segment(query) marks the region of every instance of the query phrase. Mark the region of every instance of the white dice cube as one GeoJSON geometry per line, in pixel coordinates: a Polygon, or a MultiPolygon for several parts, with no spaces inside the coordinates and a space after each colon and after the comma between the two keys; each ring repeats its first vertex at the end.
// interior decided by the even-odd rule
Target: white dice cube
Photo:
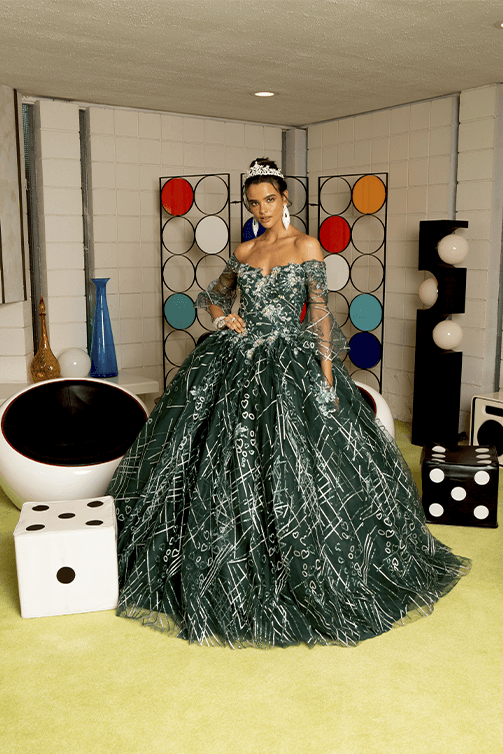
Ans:
{"type": "Polygon", "coordinates": [[[19,520],[14,532],[16,559],[21,612],[23,618],[42,617],[113,609],[117,607],[118,595],[118,577],[116,543],[117,531],[114,501],[110,495],[105,497],[44,503],[28,502],[23,504],[19,520]]]}

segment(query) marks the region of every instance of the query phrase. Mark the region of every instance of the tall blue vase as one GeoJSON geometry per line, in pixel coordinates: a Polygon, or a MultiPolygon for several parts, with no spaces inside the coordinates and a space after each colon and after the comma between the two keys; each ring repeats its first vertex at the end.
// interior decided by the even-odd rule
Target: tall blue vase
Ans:
{"type": "Polygon", "coordinates": [[[115,349],[109,313],[106,296],[106,284],[110,278],[97,278],[92,280],[96,288],[96,301],[92,339],[91,350],[91,365],[90,376],[102,378],[117,376],[118,372],[115,349]]]}

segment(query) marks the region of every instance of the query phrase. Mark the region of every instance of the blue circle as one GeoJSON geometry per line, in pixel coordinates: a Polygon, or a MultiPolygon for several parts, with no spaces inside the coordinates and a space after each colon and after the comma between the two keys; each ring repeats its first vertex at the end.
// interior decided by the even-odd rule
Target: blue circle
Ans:
{"type": "Polygon", "coordinates": [[[181,293],[177,293],[168,297],[164,305],[164,312],[165,318],[168,324],[175,329],[181,330],[190,327],[193,323],[196,317],[196,311],[193,300],[185,294],[181,293]]]}
{"type": "Polygon", "coordinates": [[[357,296],[352,300],[350,307],[350,318],[353,325],[361,331],[371,331],[378,327],[382,320],[382,306],[379,300],[373,295],[365,293],[357,296]]]}
{"type": "MultiPolygon", "coordinates": [[[[245,242],[254,239],[255,237],[252,226],[253,218],[248,219],[243,227],[243,241],[245,242]]],[[[265,228],[259,223],[258,234],[257,232],[257,237],[261,235],[265,232],[265,228]]]]}
{"type": "Polygon", "coordinates": [[[349,354],[351,360],[355,366],[364,369],[368,369],[373,367],[381,360],[381,345],[378,339],[370,333],[366,332],[359,332],[350,339],[349,345],[350,349],[349,354]]]}

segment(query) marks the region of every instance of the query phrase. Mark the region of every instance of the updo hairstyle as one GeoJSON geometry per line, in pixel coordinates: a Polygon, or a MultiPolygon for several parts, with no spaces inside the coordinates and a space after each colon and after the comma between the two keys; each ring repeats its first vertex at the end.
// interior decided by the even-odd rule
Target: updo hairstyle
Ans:
{"type": "MultiPolygon", "coordinates": [[[[246,179],[243,189],[243,199],[245,207],[250,211],[251,211],[248,203],[247,190],[252,184],[268,183],[272,184],[277,191],[282,195],[287,191],[287,184],[283,177],[275,175],[256,175],[246,179]]],[[[250,168],[257,163],[258,165],[276,170],[279,169],[275,161],[264,157],[253,159],[250,164],[250,168]]]]}

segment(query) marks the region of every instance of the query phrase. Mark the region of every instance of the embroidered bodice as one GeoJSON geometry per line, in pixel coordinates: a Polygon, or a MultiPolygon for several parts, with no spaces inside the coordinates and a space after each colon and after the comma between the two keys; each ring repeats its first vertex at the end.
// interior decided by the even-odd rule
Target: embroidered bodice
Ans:
{"type": "Polygon", "coordinates": [[[316,350],[320,358],[333,358],[347,348],[345,338],[328,308],[328,296],[325,263],[317,260],[312,260],[273,267],[270,273],[264,276],[261,268],[256,268],[238,260],[233,253],[219,278],[211,283],[207,290],[198,296],[196,307],[207,308],[211,305],[218,305],[227,315],[231,310],[239,287],[240,303],[239,313],[246,323],[246,332],[239,336],[251,349],[258,342],[275,340],[279,336],[297,340],[299,345],[316,350]],[[306,307],[305,317],[301,320],[304,303],[306,307]]]}

